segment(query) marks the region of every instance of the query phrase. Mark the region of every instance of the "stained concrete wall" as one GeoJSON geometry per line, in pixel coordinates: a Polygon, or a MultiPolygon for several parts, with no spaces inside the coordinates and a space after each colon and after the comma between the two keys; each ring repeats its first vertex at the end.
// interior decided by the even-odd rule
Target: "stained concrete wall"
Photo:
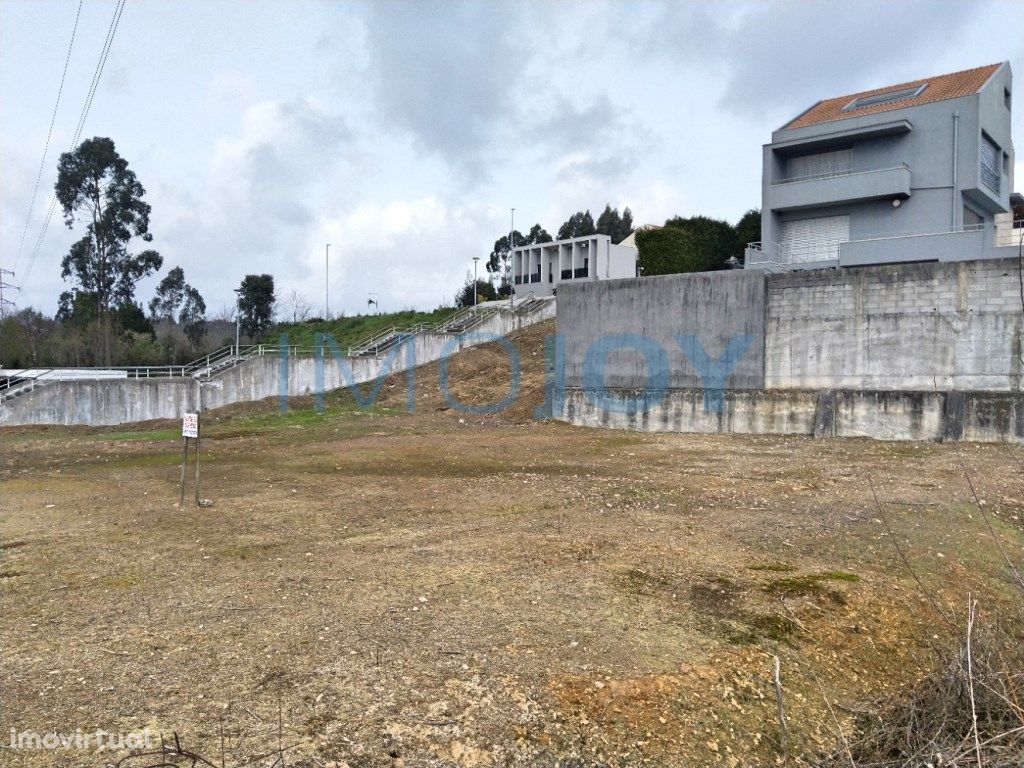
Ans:
{"type": "Polygon", "coordinates": [[[1024,442],[1024,315],[1021,304],[1020,264],[1017,260],[993,259],[970,262],[902,264],[769,275],[737,282],[737,273],[706,273],[610,282],[566,290],[559,300],[558,328],[565,351],[565,395],[560,412],[563,419],[579,425],[659,431],[866,436],[882,439],[956,439],[1024,442]],[[763,333],[763,350],[742,358],[720,401],[708,396],[693,366],[674,343],[675,335],[694,332],[714,358],[730,333],[763,333]],[[603,336],[624,333],[644,334],[670,352],[671,384],[638,398],[639,389],[650,386],[643,358],[635,352],[610,356],[603,381],[588,381],[583,371],[588,348],[603,336]]]}
{"type": "Polygon", "coordinates": [[[969,262],[905,264],[770,275],[768,279],[764,385],[768,388],[822,389],[826,388],[935,391],[960,390],[1021,391],[1023,333],[1018,261],[1001,259],[969,262]]]}
{"type": "Polygon", "coordinates": [[[644,409],[606,409],[599,396],[579,388],[569,388],[565,394],[563,420],[581,426],[624,429],[648,432],[804,435],[822,437],[867,437],[886,440],[931,440],[960,439],[978,442],[1012,442],[1024,444],[1024,395],[1017,393],[972,392],[917,392],[845,390],[820,392],[809,390],[733,390],[725,392],[720,412],[704,408],[705,393],[701,390],[671,390],[644,409]]]}
{"type": "MultiPolygon", "coordinates": [[[[749,344],[737,361],[726,385],[736,388],[760,388],[764,384],[765,275],[753,270],[655,276],[636,279],[600,281],[559,287],[557,330],[564,344],[566,386],[573,387],[588,386],[585,368],[588,352],[597,341],[624,334],[645,337],[663,349],[668,363],[667,380],[668,388],[690,388],[703,386],[699,370],[684,352],[677,337],[693,335],[710,358],[719,360],[730,339],[739,336],[749,337],[749,344]]],[[[607,343],[618,348],[604,359],[603,385],[614,388],[638,388],[648,386],[649,362],[641,352],[613,338],[607,343]]]]}
{"type": "MultiPolygon", "coordinates": [[[[105,426],[159,419],[177,418],[199,407],[199,382],[193,378],[52,382],[0,405],[0,425],[52,424],[105,426]]],[[[530,311],[500,312],[486,319],[475,329],[464,334],[420,333],[411,339],[412,357],[405,345],[389,355],[335,359],[329,350],[322,372],[324,391],[374,381],[378,375],[405,371],[410,365],[419,366],[508,334],[521,328],[554,317],[555,302],[548,302],[530,311]]],[[[213,377],[222,387],[202,387],[203,409],[211,409],[239,402],[255,401],[280,395],[281,360],[272,353],[265,357],[252,358],[213,377]]],[[[317,364],[312,357],[287,357],[286,379],[288,396],[314,394],[317,386],[317,364]]],[[[360,388],[365,399],[370,396],[371,385],[360,388]]]]}

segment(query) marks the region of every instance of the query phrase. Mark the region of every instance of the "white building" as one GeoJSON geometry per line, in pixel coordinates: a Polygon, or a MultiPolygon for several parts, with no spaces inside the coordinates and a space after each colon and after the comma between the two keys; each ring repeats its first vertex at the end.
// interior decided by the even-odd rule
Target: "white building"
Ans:
{"type": "Polygon", "coordinates": [[[514,291],[517,296],[533,294],[537,296],[547,296],[555,294],[560,283],[574,281],[637,277],[637,248],[623,245],[613,245],[608,235],[597,234],[582,237],[517,247],[512,251],[512,268],[514,291]]]}

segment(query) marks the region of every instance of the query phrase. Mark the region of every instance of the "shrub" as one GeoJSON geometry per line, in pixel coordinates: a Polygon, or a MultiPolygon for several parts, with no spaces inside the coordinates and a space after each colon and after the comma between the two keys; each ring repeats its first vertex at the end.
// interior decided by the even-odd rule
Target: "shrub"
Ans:
{"type": "Polygon", "coordinates": [[[688,219],[676,218],[668,220],[663,228],[638,230],[636,236],[640,267],[643,275],[653,275],[717,270],[724,268],[726,260],[735,254],[737,248],[735,230],[726,222],[699,216],[688,219]]]}

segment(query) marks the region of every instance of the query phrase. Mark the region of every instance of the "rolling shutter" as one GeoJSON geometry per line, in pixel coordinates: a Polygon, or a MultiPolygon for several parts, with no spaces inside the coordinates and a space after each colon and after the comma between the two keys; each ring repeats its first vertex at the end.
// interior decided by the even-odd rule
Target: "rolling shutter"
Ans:
{"type": "Polygon", "coordinates": [[[781,222],[781,240],[780,244],[783,258],[786,263],[801,263],[839,260],[839,243],[849,241],[849,216],[844,215],[781,222]]]}

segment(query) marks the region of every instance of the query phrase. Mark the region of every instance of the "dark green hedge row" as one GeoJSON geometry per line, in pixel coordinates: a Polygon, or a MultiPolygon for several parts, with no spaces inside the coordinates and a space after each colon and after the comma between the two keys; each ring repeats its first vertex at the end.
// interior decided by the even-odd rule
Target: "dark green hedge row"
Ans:
{"type": "Polygon", "coordinates": [[[686,219],[678,218],[669,219],[663,228],[637,231],[636,236],[641,274],[651,275],[718,270],[725,268],[725,262],[739,250],[736,230],[726,222],[705,217],[699,216],[686,219]]]}

